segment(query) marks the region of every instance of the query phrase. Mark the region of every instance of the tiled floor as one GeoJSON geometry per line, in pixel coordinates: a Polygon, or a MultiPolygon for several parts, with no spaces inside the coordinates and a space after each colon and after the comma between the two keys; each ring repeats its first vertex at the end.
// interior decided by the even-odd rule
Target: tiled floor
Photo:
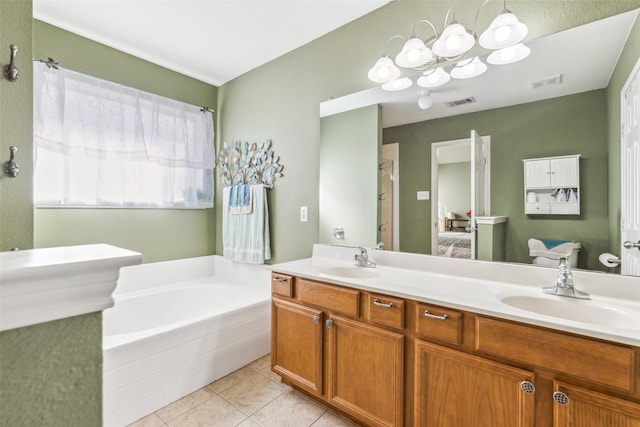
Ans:
{"type": "Polygon", "coordinates": [[[207,427],[211,426],[268,427],[339,427],[343,426],[352,427],[356,425],[316,402],[302,395],[280,381],[280,377],[271,372],[269,354],[242,368],[135,422],[129,427],[207,427]]]}

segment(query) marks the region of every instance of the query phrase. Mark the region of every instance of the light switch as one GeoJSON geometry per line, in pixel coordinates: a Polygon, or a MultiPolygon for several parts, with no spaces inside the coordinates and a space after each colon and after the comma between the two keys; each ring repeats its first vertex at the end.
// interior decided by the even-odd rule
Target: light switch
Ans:
{"type": "Polygon", "coordinates": [[[300,222],[308,222],[308,207],[306,206],[301,206],[300,209],[300,222]]]}
{"type": "Polygon", "coordinates": [[[417,200],[429,200],[430,196],[430,192],[428,191],[418,191],[417,194],[417,200]]]}

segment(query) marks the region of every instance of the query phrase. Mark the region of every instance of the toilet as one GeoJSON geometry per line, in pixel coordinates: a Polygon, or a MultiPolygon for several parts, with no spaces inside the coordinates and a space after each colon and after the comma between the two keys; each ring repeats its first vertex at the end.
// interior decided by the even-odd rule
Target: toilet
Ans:
{"type": "Polygon", "coordinates": [[[564,240],[541,238],[530,238],[528,241],[529,253],[532,259],[532,264],[551,266],[558,266],[560,258],[567,258],[567,265],[572,268],[578,267],[578,254],[581,247],[580,242],[568,240],[564,240]]]}

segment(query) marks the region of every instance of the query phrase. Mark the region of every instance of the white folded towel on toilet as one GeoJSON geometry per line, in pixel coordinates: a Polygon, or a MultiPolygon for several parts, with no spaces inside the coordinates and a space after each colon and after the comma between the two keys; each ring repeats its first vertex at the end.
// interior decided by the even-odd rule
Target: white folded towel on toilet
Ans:
{"type": "Polygon", "coordinates": [[[575,242],[570,241],[548,248],[542,240],[534,238],[530,238],[528,241],[529,251],[530,256],[534,257],[537,256],[545,257],[553,259],[568,258],[572,253],[575,247],[575,242]]]}

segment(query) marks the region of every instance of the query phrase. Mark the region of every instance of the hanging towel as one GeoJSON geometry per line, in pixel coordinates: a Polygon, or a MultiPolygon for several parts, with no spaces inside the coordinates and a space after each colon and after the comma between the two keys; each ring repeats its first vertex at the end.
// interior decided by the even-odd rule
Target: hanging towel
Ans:
{"type": "Polygon", "coordinates": [[[555,259],[565,258],[571,255],[575,247],[575,242],[568,240],[545,239],[531,238],[528,240],[529,252],[531,257],[540,256],[555,259]]]}
{"type": "Polygon", "coordinates": [[[260,264],[271,258],[268,209],[266,190],[262,184],[248,186],[249,196],[252,202],[253,208],[250,213],[242,215],[234,215],[229,210],[231,187],[224,187],[223,192],[223,222],[222,226],[223,240],[223,256],[235,261],[260,264]]]}
{"type": "Polygon", "coordinates": [[[230,214],[247,214],[251,213],[252,209],[252,200],[250,188],[250,185],[246,184],[238,184],[230,187],[229,201],[229,205],[228,209],[230,214]]]}

